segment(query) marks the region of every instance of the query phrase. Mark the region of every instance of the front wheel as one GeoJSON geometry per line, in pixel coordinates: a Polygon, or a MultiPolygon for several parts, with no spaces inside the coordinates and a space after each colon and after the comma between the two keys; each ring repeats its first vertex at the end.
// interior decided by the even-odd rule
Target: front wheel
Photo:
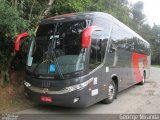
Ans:
{"type": "Polygon", "coordinates": [[[102,101],[103,102],[101,103],[108,104],[112,103],[115,98],[117,93],[117,89],[114,81],[112,80],[109,85],[108,87],[108,91],[107,98],[102,101]]]}

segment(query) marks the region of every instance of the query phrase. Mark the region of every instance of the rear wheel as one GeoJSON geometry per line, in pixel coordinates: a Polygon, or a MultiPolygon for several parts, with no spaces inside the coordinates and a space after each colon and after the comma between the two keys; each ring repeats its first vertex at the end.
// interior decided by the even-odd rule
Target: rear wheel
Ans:
{"type": "Polygon", "coordinates": [[[102,101],[103,102],[101,103],[108,104],[112,103],[115,98],[117,93],[117,89],[114,81],[112,80],[109,85],[108,87],[108,91],[107,98],[102,101]]]}

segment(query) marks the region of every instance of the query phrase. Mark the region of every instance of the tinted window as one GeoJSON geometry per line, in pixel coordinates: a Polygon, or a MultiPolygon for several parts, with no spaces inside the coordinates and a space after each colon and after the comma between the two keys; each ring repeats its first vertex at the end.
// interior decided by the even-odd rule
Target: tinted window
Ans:
{"type": "Polygon", "coordinates": [[[137,38],[135,48],[135,52],[142,54],[144,54],[149,55],[150,53],[150,48],[149,44],[137,38]]]}
{"type": "Polygon", "coordinates": [[[150,51],[149,44],[148,44],[144,41],[140,39],[139,38],[136,33],[135,35],[133,31],[132,33],[128,28],[128,30],[123,28],[116,24],[113,24],[113,27],[111,36],[112,42],[112,46],[114,46],[114,48],[122,49],[126,49],[127,51],[134,52],[142,54],[150,54],[150,51]]]}
{"type": "Polygon", "coordinates": [[[126,30],[119,26],[120,25],[115,24],[114,23],[112,32],[111,37],[113,42],[111,43],[117,46],[117,48],[121,49],[125,49],[129,50],[134,49],[133,35],[126,30]]]}
{"type": "Polygon", "coordinates": [[[101,64],[104,58],[105,53],[108,39],[107,38],[105,32],[99,31],[94,31],[92,35],[91,41],[90,54],[89,68],[92,69],[96,68],[97,66],[101,64]]]}

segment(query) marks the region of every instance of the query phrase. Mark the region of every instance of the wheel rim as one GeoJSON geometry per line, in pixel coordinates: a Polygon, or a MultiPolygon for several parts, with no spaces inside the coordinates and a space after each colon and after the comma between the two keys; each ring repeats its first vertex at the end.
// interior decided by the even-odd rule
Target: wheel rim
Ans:
{"type": "Polygon", "coordinates": [[[108,93],[108,97],[110,100],[113,99],[115,93],[115,89],[113,84],[110,84],[109,86],[108,93]]]}

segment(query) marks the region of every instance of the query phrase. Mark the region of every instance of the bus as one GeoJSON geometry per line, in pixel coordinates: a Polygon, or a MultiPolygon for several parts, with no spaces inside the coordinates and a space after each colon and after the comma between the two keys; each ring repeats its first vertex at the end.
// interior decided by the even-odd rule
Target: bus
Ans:
{"type": "MultiPolygon", "coordinates": [[[[24,82],[25,90],[25,96],[36,103],[68,107],[87,107],[96,103],[101,102],[107,104],[112,103],[117,96],[118,92],[136,84],[144,84],[150,73],[150,62],[151,56],[150,44],[140,36],[121,22],[109,14],[101,12],[88,12],[84,13],[73,13],[50,17],[43,20],[39,23],[35,36],[30,38],[32,39],[29,47],[26,68],[26,74],[24,82]]],[[[18,35],[15,44],[15,48],[18,52],[21,39],[28,36],[27,32],[18,35]]]]}

